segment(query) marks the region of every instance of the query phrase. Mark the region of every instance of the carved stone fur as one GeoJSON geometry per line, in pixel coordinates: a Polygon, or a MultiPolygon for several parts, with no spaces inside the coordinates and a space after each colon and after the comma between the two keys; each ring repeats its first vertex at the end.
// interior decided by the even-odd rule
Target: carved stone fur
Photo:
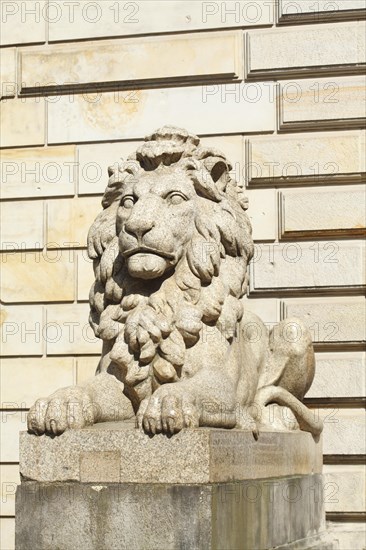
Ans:
{"type": "Polygon", "coordinates": [[[96,335],[103,340],[103,351],[95,379],[85,386],[60,390],[47,399],[38,401],[29,413],[29,429],[35,433],[62,433],[65,429],[113,419],[123,419],[135,414],[138,426],[148,433],[175,433],[186,427],[209,426],[231,428],[237,427],[250,428],[257,435],[259,427],[268,426],[280,429],[300,428],[318,435],[322,428],[301,401],[312,382],[314,374],[314,356],[310,333],[300,321],[295,319],[283,321],[269,333],[259,318],[244,309],[242,300],[247,288],[247,266],[253,254],[251,227],[246,211],[248,205],[242,189],[230,176],[231,166],[224,154],[215,149],[201,146],[199,138],[181,129],[167,126],[155,132],[127,160],[109,168],[109,181],[102,202],[103,210],[91,227],[88,238],[88,254],[94,261],[95,282],[90,292],[90,322],[96,335]],[[69,411],[71,399],[79,412],[72,417],[69,411]],[[56,403],[62,413],[55,419],[56,403]],[[133,413],[125,398],[132,403],[133,413]]]}

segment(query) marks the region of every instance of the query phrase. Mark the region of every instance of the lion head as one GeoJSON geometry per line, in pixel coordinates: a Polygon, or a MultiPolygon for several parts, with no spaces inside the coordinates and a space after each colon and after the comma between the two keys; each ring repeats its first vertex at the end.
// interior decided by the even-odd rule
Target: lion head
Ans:
{"type": "Polygon", "coordinates": [[[203,323],[217,325],[227,338],[232,338],[236,326],[242,315],[241,299],[247,286],[246,267],[253,253],[250,222],[246,213],[247,203],[242,189],[230,176],[231,167],[224,154],[215,149],[201,146],[198,137],[180,129],[165,126],[146,138],[144,144],[125,161],[108,169],[110,178],[102,202],[103,210],[92,225],[88,237],[88,254],[94,261],[95,281],[90,293],[91,316],[90,321],[96,335],[105,341],[104,352],[108,363],[121,371],[124,384],[132,388],[151,387],[178,380],[182,373],[185,351],[199,340],[203,323]]]}

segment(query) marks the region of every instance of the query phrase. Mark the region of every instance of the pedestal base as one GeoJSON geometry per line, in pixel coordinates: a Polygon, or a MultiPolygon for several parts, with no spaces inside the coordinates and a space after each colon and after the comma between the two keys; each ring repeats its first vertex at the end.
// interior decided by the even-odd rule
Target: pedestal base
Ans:
{"type": "Polygon", "coordinates": [[[313,549],[332,550],[336,548],[326,535],[321,470],[321,443],[315,443],[308,433],[263,432],[256,442],[249,432],[207,429],[187,430],[169,439],[164,436],[149,437],[134,430],[108,425],[99,428],[70,432],[53,439],[21,434],[21,471],[23,479],[16,496],[16,550],[61,550],[252,550],[279,549],[308,550],[313,549]]]}
{"type": "Polygon", "coordinates": [[[23,482],[17,494],[16,550],[26,550],[33,548],[40,550],[214,550],[245,550],[281,548],[310,550],[317,548],[325,550],[334,548],[323,535],[325,531],[321,474],[215,484],[180,485],[168,484],[110,484],[96,485],[85,483],[57,483],[23,482]]]}

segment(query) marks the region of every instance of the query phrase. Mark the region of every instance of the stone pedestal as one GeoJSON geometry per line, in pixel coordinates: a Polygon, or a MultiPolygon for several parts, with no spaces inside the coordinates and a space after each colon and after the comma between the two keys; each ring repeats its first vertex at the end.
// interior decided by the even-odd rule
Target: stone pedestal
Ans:
{"type": "Polygon", "coordinates": [[[152,550],[265,549],[274,548],[330,550],[336,548],[326,535],[321,473],[322,457],[321,442],[316,443],[310,434],[303,432],[261,432],[257,442],[249,431],[210,429],[186,430],[170,438],[160,435],[151,438],[127,425],[107,423],[89,429],[70,431],[54,439],[21,433],[20,460],[22,483],[17,492],[16,511],[16,550],[61,550],[152,550]]]}

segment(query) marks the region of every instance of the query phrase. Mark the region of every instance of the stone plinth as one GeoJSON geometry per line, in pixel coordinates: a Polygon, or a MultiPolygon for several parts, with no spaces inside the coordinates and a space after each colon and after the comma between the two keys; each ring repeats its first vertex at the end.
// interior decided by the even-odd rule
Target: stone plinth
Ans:
{"type": "Polygon", "coordinates": [[[24,479],[45,482],[66,481],[132,483],[218,483],[253,479],[322,473],[322,442],[316,443],[308,432],[261,432],[257,442],[250,431],[202,428],[184,430],[170,438],[162,434],[150,437],[127,423],[108,422],[85,429],[68,431],[55,439],[44,435],[39,437],[22,432],[20,438],[20,472],[24,479]]]}
{"type": "Polygon", "coordinates": [[[20,468],[23,480],[17,492],[16,511],[16,550],[61,550],[157,550],[258,549],[283,548],[303,550],[313,548],[328,550],[335,548],[325,532],[321,468],[322,442],[316,443],[307,432],[262,432],[256,442],[250,432],[237,430],[205,429],[185,430],[170,438],[160,435],[151,438],[128,425],[106,424],[83,430],[70,431],[57,438],[39,437],[22,433],[20,449],[20,468]]]}

